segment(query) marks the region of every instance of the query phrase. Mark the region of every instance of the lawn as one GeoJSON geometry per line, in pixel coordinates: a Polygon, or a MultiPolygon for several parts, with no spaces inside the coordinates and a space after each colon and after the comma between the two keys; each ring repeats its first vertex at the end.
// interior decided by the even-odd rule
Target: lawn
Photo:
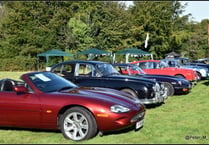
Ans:
{"type": "MultiPolygon", "coordinates": [[[[208,144],[209,142],[209,111],[208,107],[209,101],[209,79],[201,81],[193,88],[189,94],[185,95],[172,96],[167,99],[164,104],[151,108],[147,108],[145,118],[145,122],[144,127],[137,131],[132,130],[127,132],[118,133],[112,134],[108,134],[101,137],[98,135],[92,139],[85,141],[78,142],[74,142],[70,140],[65,139],[60,132],[39,130],[26,129],[6,128],[0,128],[0,143],[3,144],[77,144],[75,143],[82,144],[208,144]]],[[[0,79],[7,77],[8,78],[13,78],[18,79],[20,74],[23,72],[0,72],[0,79]]]]}

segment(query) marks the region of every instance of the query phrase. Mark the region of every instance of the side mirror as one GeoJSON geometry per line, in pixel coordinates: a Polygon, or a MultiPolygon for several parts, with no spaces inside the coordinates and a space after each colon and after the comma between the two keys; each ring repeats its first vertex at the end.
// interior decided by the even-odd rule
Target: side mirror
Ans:
{"type": "Polygon", "coordinates": [[[28,93],[28,89],[26,87],[22,86],[15,86],[14,89],[15,92],[20,93],[28,93]]]}

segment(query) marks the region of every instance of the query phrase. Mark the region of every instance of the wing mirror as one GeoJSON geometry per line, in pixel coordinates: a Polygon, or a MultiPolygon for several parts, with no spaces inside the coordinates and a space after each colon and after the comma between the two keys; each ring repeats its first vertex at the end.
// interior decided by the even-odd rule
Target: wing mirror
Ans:
{"type": "Polygon", "coordinates": [[[28,93],[28,89],[26,87],[22,86],[15,86],[14,89],[15,92],[20,93],[28,93]]]}

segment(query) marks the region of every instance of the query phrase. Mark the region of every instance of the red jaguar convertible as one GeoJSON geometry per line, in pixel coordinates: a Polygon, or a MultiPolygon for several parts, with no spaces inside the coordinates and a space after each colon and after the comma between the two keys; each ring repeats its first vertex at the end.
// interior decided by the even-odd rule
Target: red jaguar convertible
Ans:
{"type": "Polygon", "coordinates": [[[133,127],[137,130],[143,127],[145,111],[145,106],[135,97],[123,92],[117,90],[105,88],[96,88],[79,87],[71,82],[51,72],[32,72],[21,75],[22,81],[5,78],[5,79],[0,80],[0,126],[9,127],[34,128],[60,130],[67,139],[78,141],[88,139],[94,137],[98,132],[102,133],[106,131],[112,131],[126,128],[133,127]]]}

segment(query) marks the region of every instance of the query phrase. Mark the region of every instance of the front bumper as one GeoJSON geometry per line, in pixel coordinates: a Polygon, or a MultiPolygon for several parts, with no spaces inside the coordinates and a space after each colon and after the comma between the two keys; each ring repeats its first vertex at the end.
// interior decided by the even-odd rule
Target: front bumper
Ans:
{"type": "Polygon", "coordinates": [[[193,86],[193,85],[190,81],[190,84],[178,87],[179,86],[174,86],[175,94],[186,94],[190,92],[193,86]]]}
{"type": "Polygon", "coordinates": [[[157,97],[150,99],[145,98],[147,99],[140,99],[141,103],[146,105],[151,104],[156,104],[164,102],[165,98],[161,96],[159,97],[157,97]]]}

